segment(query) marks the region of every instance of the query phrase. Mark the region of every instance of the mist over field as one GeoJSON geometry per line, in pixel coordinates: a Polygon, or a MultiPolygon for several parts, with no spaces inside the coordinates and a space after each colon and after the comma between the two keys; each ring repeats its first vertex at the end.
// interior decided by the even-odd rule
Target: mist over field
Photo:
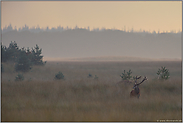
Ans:
{"type": "Polygon", "coordinates": [[[44,60],[51,60],[76,59],[80,58],[83,60],[87,58],[93,58],[89,60],[97,60],[95,59],[102,60],[100,59],[106,60],[106,58],[109,60],[113,59],[120,60],[127,60],[135,58],[140,58],[137,60],[148,60],[165,58],[166,59],[181,59],[181,33],[162,33],[158,34],[154,33],[147,33],[127,32],[116,30],[91,31],[84,29],[78,29],[80,28],[71,30],[71,29],[60,32],[52,31],[44,31],[36,33],[32,32],[28,30],[20,32],[15,30],[3,33],[2,38],[3,45],[8,46],[11,41],[16,41],[19,47],[31,48],[38,44],[39,47],[42,48],[42,52],[44,60]]]}
{"type": "MultiPolygon", "coordinates": [[[[168,61],[152,62],[81,62],[65,62],[49,62],[44,65],[46,66],[34,66],[28,73],[23,73],[24,77],[24,81],[16,81],[14,80],[18,73],[14,71],[14,66],[10,63],[3,63],[4,71],[2,74],[2,97],[1,105],[2,111],[2,121],[17,122],[25,121],[58,122],[63,121],[67,122],[76,121],[92,122],[101,121],[116,122],[114,121],[123,122],[137,122],[156,122],[162,120],[174,120],[182,121],[182,105],[181,101],[182,97],[181,66],[181,61],[176,61],[172,62],[168,61]],[[135,83],[126,83],[121,81],[122,79],[120,76],[124,70],[128,71],[130,68],[132,71],[132,76],[139,75],[143,77],[145,76],[149,79],[140,85],[140,98],[130,98],[130,93],[135,83]],[[170,78],[165,81],[158,80],[156,75],[157,71],[160,66],[166,66],[170,72],[170,78]],[[60,71],[64,74],[64,80],[54,80],[54,75],[60,71]],[[94,76],[90,78],[87,77],[89,73],[94,76]],[[98,79],[93,78],[96,75],[98,79]]],[[[138,83],[142,80],[141,78],[138,83]]]]}

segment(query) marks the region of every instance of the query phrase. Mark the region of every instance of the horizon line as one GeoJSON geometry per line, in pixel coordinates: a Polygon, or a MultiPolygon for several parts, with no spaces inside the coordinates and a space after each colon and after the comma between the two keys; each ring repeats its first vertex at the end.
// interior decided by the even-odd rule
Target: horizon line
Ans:
{"type": "Polygon", "coordinates": [[[43,59],[47,61],[180,61],[183,59],[179,58],[156,58],[142,57],[126,56],[92,56],[94,57],[90,56],[92,57],[44,57],[43,59]],[[117,59],[111,59],[115,57],[115,58],[119,58],[117,59]],[[122,58],[124,59],[121,59],[122,58]]]}

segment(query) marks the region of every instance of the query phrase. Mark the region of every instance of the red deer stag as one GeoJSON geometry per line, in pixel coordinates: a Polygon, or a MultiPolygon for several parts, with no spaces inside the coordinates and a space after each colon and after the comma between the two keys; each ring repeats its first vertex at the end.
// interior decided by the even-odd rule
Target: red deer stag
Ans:
{"type": "Polygon", "coordinates": [[[137,84],[137,79],[140,79],[141,77],[142,76],[138,77],[136,76],[135,84],[132,91],[130,93],[130,97],[135,97],[139,98],[140,96],[140,92],[139,85],[142,84],[146,79],[147,81],[147,77],[144,77],[144,78],[141,82],[137,84]]]}

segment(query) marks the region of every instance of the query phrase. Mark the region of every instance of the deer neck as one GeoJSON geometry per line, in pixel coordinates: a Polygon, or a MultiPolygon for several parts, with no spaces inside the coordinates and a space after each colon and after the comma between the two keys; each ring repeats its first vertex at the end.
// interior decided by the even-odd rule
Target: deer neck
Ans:
{"type": "Polygon", "coordinates": [[[137,94],[138,94],[140,90],[138,86],[137,85],[134,89],[137,94]]]}

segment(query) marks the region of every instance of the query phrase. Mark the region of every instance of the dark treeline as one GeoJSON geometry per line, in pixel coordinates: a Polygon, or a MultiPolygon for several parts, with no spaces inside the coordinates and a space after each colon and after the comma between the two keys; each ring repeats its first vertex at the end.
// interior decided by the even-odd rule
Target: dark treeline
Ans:
{"type": "MultiPolygon", "coordinates": [[[[18,32],[24,31],[28,31],[37,33],[40,32],[60,32],[68,30],[79,29],[84,29],[90,31],[98,31],[113,30],[117,30],[119,29],[108,29],[104,28],[98,29],[100,28],[95,28],[91,30],[89,26],[85,28],[79,28],[77,25],[73,28],[60,26],[49,28],[50,27],[42,28],[38,27],[40,26],[34,27],[30,27],[25,24],[23,27],[19,28],[18,29],[15,25],[14,29],[11,24],[7,26],[2,29],[2,33],[8,32],[11,31],[20,31],[18,32]]],[[[160,34],[159,30],[158,32],[152,31],[154,32],[149,32],[141,29],[138,31],[134,31],[133,27],[132,29],[128,30],[124,29],[125,30],[119,30],[121,31],[127,32],[140,33],[147,33],[160,34]]],[[[161,32],[164,33],[175,33],[177,32],[173,30],[169,32],[161,32]]],[[[180,33],[180,29],[179,32],[176,33],[180,33]]]]}

